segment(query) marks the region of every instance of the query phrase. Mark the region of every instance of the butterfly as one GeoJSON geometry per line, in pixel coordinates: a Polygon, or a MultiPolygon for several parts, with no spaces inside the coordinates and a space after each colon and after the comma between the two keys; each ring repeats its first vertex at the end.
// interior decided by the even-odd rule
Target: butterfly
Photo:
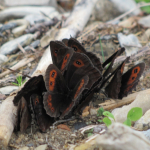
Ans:
{"type": "MultiPolygon", "coordinates": [[[[106,86],[105,91],[105,92],[108,96],[108,97],[116,99],[121,99],[129,94],[136,86],[145,68],[145,63],[140,63],[134,66],[124,74],[123,75],[124,67],[125,63],[128,62],[129,58],[128,56],[118,67],[114,72],[113,69],[114,60],[126,50],[123,48],[111,55],[102,65],[98,58],[97,59],[92,57],[88,54],[92,52],[87,52],[81,44],[76,39],[72,38],[68,39],[63,39],[62,41],[65,45],[70,47],[74,49],[74,51],[82,53],[87,54],[95,66],[101,70],[102,70],[109,64],[108,68],[106,70],[103,74],[103,78],[102,83],[98,88],[100,90],[112,76],[114,76],[113,77],[108,85],[106,86]],[[98,61],[93,61],[96,60],[98,61]]],[[[97,56],[93,54],[95,58],[97,56]]]]}
{"type": "MultiPolygon", "coordinates": [[[[56,117],[62,118],[64,117],[74,110],[74,106],[75,107],[82,102],[83,98],[88,96],[90,94],[87,92],[95,87],[95,82],[99,82],[100,81],[102,77],[100,71],[96,68],[94,66],[88,57],[84,54],[74,52],[73,49],[67,48],[65,53],[63,52],[64,55],[62,60],[67,60],[70,62],[68,63],[60,63],[63,65],[59,65],[59,61],[60,55],[64,50],[65,49],[61,48],[57,51],[57,57],[55,59],[57,63],[55,65],[53,64],[49,65],[49,66],[46,71],[45,75],[45,80],[47,92],[44,95],[44,107],[47,113],[48,114],[52,117],[58,118],[56,117]],[[70,54],[71,58],[67,57],[67,59],[63,59],[70,54]],[[65,72],[62,68],[67,68],[65,72]]],[[[55,52],[51,46],[51,52],[55,52]]],[[[56,55],[52,53],[52,55],[56,56],[56,55]]]]}
{"type": "MultiPolygon", "coordinates": [[[[15,97],[13,102],[17,106],[23,96],[27,103],[28,108],[30,100],[34,109],[34,113],[36,117],[37,123],[42,131],[45,131],[48,126],[52,123],[54,118],[58,118],[61,119],[68,116],[76,111],[80,110],[86,106],[90,102],[92,98],[94,93],[104,88],[107,95],[111,98],[117,99],[121,99],[133,90],[136,86],[143,72],[145,67],[145,63],[140,63],[133,67],[124,74],[124,69],[125,63],[127,63],[130,57],[127,57],[115,70],[113,67],[115,59],[125,51],[124,47],[117,51],[112,55],[102,64],[100,60],[96,55],[91,52],[86,51],[86,50],[74,37],[69,39],[63,39],[61,43],[61,41],[50,41],[50,49],[52,57],[53,64],[50,64],[47,69],[44,77],[40,75],[29,79],[22,89],[15,97]],[[49,116],[50,123],[46,121],[49,116]]],[[[21,108],[18,112],[20,112],[25,109],[21,108]]]]}
{"type": "Polygon", "coordinates": [[[54,119],[47,115],[45,110],[43,106],[43,92],[46,92],[46,89],[44,80],[42,75],[38,75],[40,76],[35,76],[29,79],[25,84],[22,89],[18,92],[13,101],[14,105],[18,106],[17,110],[17,114],[16,129],[22,131],[20,132],[24,132],[31,124],[32,119],[31,114],[32,110],[35,117],[36,122],[39,128],[42,132],[45,132],[48,127],[54,122],[54,119]]]}

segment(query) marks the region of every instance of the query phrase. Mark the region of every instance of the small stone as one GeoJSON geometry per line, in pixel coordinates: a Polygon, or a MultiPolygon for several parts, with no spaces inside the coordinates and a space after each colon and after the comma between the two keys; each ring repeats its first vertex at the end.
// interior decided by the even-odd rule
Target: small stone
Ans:
{"type": "Polygon", "coordinates": [[[85,117],[89,115],[89,106],[88,106],[86,107],[85,107],[84,111],[83,109],[82,117],[85,117]]]}
{"type": "Polygon", "coordinates": [[[4,100],[6,97],[4,94],[0,94],[0,100],[4,100]]]}
{"type": "Polygon", "coordinates": [[[90,115],[96,115],[97,114],[97,110],[95,108],[91,108],[90,111],[90,115]]]}
{"type": "Polygon", "coordinates": [[[71,131],[69,127],[68,126],[63,124],[59,124],[57,127],[58,129],[62,129],[66,130],[71,131]]]}
{"type": "Polygon", "coordinates": [[[38,141],[41,145],[44,141],[43,139],[38,139],[38,141]]]}
{"type": "Polygon", "coordinates": [[[126,35],[128,36],[121,34],[123,33],[118,33],[118,39],[121,46],[121,47],[125,47],[126,56],[130,56],[137,53],[140,47],[141,49],[142,46],[139,41],[137,37],[133,34],[126,35]],[[136,47],[133,47],[133,45],[136,45],[136,47]]]}
{"type": "Polygon", "coordinates": [[[8,86],[0,88],[0,93],[3,94],[8,95],[12,92],[18,89],[20,87],[16,86],[8,86]]]}
{"type": "Polygon", "coordinates": [[[26,147],[19,148],[19,150],[29,150],[29,147],[25,146],[26,147]]]}
{"type": "Polygon", "coordinates": [[[139,19],[138,23],[147,28],[149,28],[150,26],[150,15],[149,15],[145,17],[143,17],[140,19],[139,19]]]}
{"type": "Polygon", "coordinates": [[[135,122],[134,127],[139,130],[148,130],[146,129],[150,128],[149,126],[150,120],[150,108],[139,120],[135,122]]]}
{"type": "Polygon", "coordinates": [[[95,127],[94,126],[93,131],[94,133],[98,133],[105,129],[106,131],[106,126],[100,125],[99,125],[95,127]]]}
{"type": "Polygon", "coordinates": [[[17,145],[18,144],[24,139],[24,134],[23,136],[22,133],[16,141],[17,145]]]}
{"type": "Polygon", "coordinates": [[[35,150],[46,150],[47,146],[47,144],[43,144],[45,145],[41,145],[35,148],[35,150]]]}
{"type": "Polygon", "coordinates": [[[5,55],[1,54],[0,55],[0,64],[1,64],[7,61],[8,59],[5,55]]]}
{"type": "Polygon", "coordinates": [[[84,122],[76,122],[76,124],[75,122],[73,126],[75,130],[79,130],[79,129],[84,127],[88,125],[84,122]]]}
{"type": "Polygon", "coordinates": [[[34,143],[30,143],[26,145],[29,147],[33,147],[34,145],[34,143]]]}

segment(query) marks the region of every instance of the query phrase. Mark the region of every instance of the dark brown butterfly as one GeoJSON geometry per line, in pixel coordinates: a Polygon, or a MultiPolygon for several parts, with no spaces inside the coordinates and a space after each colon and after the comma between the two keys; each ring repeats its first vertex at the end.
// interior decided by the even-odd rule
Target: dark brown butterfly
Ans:
{"type": "MultiPolygon", "coordinates": [[[[67,64],[67,69],[65,73],[63,75],[62,72],[54,65],[50,65],[46,71],[45,81],[46,85],[47,92],[44,94],[44,106],[46,110],[47,114],[48,114],[52,117],[57,117],[62,118],[67,115],[69,114],[69,112],[73,111],[75,106],[76,108],[79,103],[80,103],[84,97],[88,96],[88,91],[94,88],[94,83],[99,81],[100,79],[101,81],[101,75],[98,69],[94,67],[94,66],[90,60],[86,55],[80,53],[76,53],[72,50],[73,54],[71,58],[70,59],[68,66],[67,64]]],[[[60,51],[62,50],[64,49],[60,49],[60,51]]],[[[59,50],[58,53],[59,55],[59,50]]]]}
{"type": "MultiPolygon", "coordinates": [[[[101,64],[98,58],[97,59],[92,57],[91,58],[88,54],[91,52],[87,52],[84,48],[76,39],[72,38],[68,39],[63,39],[64,44],[74,49],[74,51],[87,54],[91,60],[95,66],[96,67],[100,69],[98,70],[101,70],[107,66],[109,64],[108,68],[106,70],[103,75],[103,79],[101,84],[99,84],[98,89],[100,90],[113,75],[113,77],[112,79],[105,89],[105,91],[108,95],[108,97],[116,99],[121,99],[126,96],[135,88],[138,83],[140,77],[144,70],[145,66],[145,64],[144,63],[140,63],[137,65],[133,67],[124,74],[123,73],[125,63],[130,59],[128,58],[120,65],[118,67],[114,72],[113,69],[114,60],[126,50],[123,48],[116,52],[112,55],[101,65],[99,64],[101,64]],[[97,61],[94,61],[95,60],[97,61]]],[[[96,55],[93,56],[96,57],[96,55]]]]}

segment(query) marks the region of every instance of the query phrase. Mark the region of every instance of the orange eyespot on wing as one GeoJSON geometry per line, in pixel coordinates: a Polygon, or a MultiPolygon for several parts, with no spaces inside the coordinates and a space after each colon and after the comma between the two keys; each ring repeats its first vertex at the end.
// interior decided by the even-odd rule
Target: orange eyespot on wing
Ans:
{"type": "Polygon", "coordinates": [[[70,46],[73,48],[75,52],[81,52],[79,53],[83,52],[75,45],[70,46]]]}
{"type": "Polygon", "coordinates": [[[80,68],[84,66],[84,64],[82,60],[80,59],[76,60],[73,62],[73,64],[74,66],[78,68],[80,68]]]}
{"type": "Polygon", "coordinates": [[[63,62],[61,66],[61,70],[63,70],[65,67],[68,61],[70,54],[69,53],[67,54],[66,55],[63,59],[63,62]]]}
{"type": "Polygon", "coordinates": [[[53,106],[52,105],[52,98],[50,94],[47,99],[48,106],[51,111],[54,112],[55,110],[53,106]]]}
{"type": "Polygon", "coordinates": [[[128,85],[133,83],[136,79],[138,75],[138,74],[140,71],[140,67],[138,66],[136,67],[132,70],[132,71],[131,75],[127,83],[128,85]]]}
{"type": "Polygon", "coordinates": [[[49,90],[52,91],[54,90],[55,82],[57,75],[57,71],[53,69],[53,70],[50,71],[49,84],[49,90]]]}

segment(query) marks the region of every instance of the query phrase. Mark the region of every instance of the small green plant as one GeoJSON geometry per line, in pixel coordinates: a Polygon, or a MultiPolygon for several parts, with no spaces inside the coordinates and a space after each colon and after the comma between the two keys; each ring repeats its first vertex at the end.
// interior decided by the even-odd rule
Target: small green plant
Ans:
{"type": "Polygon", "coordinates": [[[129,111],[127,115],[127,119],[124,123],[125,125],[130,126],[131,126],[132,121],[136,121],[140,119],[142,117],[143,113],[141,108],[139,107],[135,107],[133,108],[129,111]]]}
{"type": "Polygon", "coordinates": [[[94,128],[90,129],[84,132],[89,135],[88,136],[88,137],[92,135],[93,135],[93,129],[94,128]]]}
{"type": "Polygon", "coordinates": [[[11,83],[18,86],[20,86],[25,83],[26,80],[22,81],[22,76],[17,76],[16,80],[17,80],[18,83],[11,83]]]}
{"type": "MultiPolygon", "coordinates": [[[[150,6],[145,6],[141,8],[141,9],[147,13],[150,13],[150,6]]],[[[135,0],[136,3],[145,2],[146,3],[150,3],[150,0],[135,0]]]]}
{"type": "Polygon", "coordinates": [[[104,110],[105,111],[102,107],[98,109],[97,114],[98,117],[103,115],[104,110]]]}
{"type": "MultiPolygon", "coordinates": [[[[133,108],[129,111],[127,115],[127,119],[125,120],[123,124],[128,125],[126,126],[131,126],[132,121],[136,121],[140,119],[142,116],[143,115],[142,110],[140,107],[135,107],[133,108]]],[[[112,123],[112,121],[108,118],[112,118],[115,122],[115,119],[112,113],[108,112],[109,111],[104,111],[103,114],[105,117],[104,116],[103,121],[107,127],[111,125],[112,123]]]]}
{"type": "Polygon", "coordinates": [[[115,122],[115,119],[113,115],[113,114],[108,111],[104,111],[106,112],[103,112],[103,114],[105,117],[104,116],[103,121],[107,127],[111,125],[112,123],[112,122],[109,118],[109,117],[113,119],[115,122]]]}

